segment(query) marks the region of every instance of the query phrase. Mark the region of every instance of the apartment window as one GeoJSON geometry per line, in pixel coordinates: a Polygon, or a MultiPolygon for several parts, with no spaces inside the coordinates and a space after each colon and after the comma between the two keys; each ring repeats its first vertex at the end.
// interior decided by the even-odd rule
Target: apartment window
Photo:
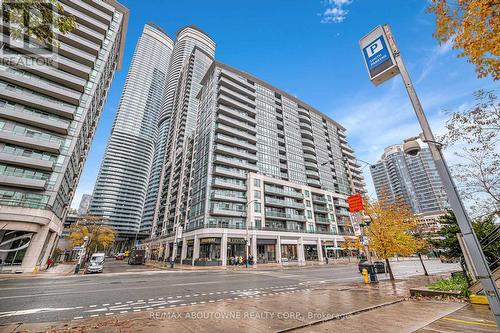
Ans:
{"type": "Polygon", "coordinates": [[[254,196],[256,199],[261,197],[261,192],[259,190],[255,190],[254,192],[254,196]]]}
{"type": "Polygon", "coordinates": [[[262,225],[261,220],[262,219],[255,219],[255,227],[257,228],[261,228],[262,225]]]}
{"type": "Polygon", "coordinates": [[[306,205],[307,207],[311,207],[311,203],[310,200],[305,200],[306,205]]]}
{"type": "Polygon", "coordinates": [[[332,199],[330,195],[327,195],[328,201],[331,201],[332,199]]]}
{"type": "Polygon", "coordinates": [[[312,212],[309,210],[307,210],[307,218],[311,219],[312,217],[312,212]]]}
{"type": "Polygon", "coordinates": [[[310,196],[310,192],[307,190],[305,190],[305,196],[308,197],[310,196]]]}
{"type": "Polygon", "coordinates": [[[254,186],[256,187],[260,187],[260,179],[254,179],[254,186]]]}
{"type": "Polygon", "coordinates": [[[259,212],[260,214],[261,210],[261,204],[257,202],[255,202],[254,205],[254,212],[259,212]]]}

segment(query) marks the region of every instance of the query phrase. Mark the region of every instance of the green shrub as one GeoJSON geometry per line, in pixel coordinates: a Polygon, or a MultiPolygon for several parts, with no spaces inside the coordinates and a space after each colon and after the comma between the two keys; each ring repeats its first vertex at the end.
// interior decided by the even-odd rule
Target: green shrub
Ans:
{"type": "Polygon", "coordinates": [[[446,279],[442,279],[428,285],[427,287],[432,290],[449,291],[460,292],[463,296],[468,297],[469,295],[468,284],[466,278],[460,275],[446,279]]]}

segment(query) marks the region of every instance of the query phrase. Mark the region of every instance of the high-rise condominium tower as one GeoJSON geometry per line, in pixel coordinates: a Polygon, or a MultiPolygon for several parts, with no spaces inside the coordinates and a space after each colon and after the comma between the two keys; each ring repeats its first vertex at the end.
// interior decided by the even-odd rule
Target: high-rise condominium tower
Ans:
{"type": "Polygon", "coordinates": [[[128,10],[116,1],[74,0],[59,1],[66,13],[75,17],[78,25],[74,31],[63,36],[55,31],[58,44],[50,50],[34,39],[30,41],[23,40],[22,45],[7,35],[8,21],[4,18],[1,23],[3,37],[2,41],[0,74],[0,258],[2,262],[1,270],[27,272],[44,267],[63,229],[62,221],[66,215],[81,173],[115,71],[121,64],[128,18],[128,10]]]}
{"type": "MultiPolygon", "coordinates": [[[[187,63],[192,61],[193,51],[195,47],[210,57],[214,56],[215,48],[215,44],[209,36],[195,26],[187,26],[177,32],[177,36],[169,70],[166,92],[158,124],[158,137],[156,143],[148,189],[143,216],[143,230],[149,232],[155,216],[161,215],[165,206],[165,202],[158,202],[162,197],[159,193],[169,188],[163,184],[169,180],[169,176],[164,176],[161,171],[166,169],[163,167],[170,162],[168,159],[171,153],[167,147],[168,142],[170,138],[180,132],[175,130],[171,133],[172,114],[177,106],[176,101],[188,108],[189,119],[196,117],[197,109],[197,104],[194,93],[184,91],[184,97],[189,101],[182,101],[179,96],[181,87],[180,89],[181,74],[187,63]]],[[[193,84],[194,89],[200,89],[196,87],[201,79],[196,72],[193,78],[190,73],[185,73],[183,80],[189,85],[193,84]]],[[[183,137],[191,132],[193,127],[193,120],[189,120],[189,126],[180,135],[183,137]]],[[[156,220],[163,220],[157,217],[156,220]]],[[[152,227],[157,230],[155,226],[152,227]]]]}
{"type": "Polygon", "coordinates": [[[418,213],[439,212],[444,210],[447,206],[446,194],[430,152],[428,148],[423,148],[417,156],[411,156],[404,153],[402,145],[393,145],[386,148],[380,160],[371,168],[371,172],[376,191],[378,196],[385,195],[392,203],[401,198],[410,206],[414,213],[418,213]]]}
{"type": "Polygon", "coordinates": [[[159,195],[159,209],[153,227],[151,239],[142,244],[152,258],[168,258],[174,253],[177,260],[198,265],[216,264],[226,265],[228,257],[245,256],[246,244],[250,245],[250,253],[257,262],[280,262],[282,257],[302,263],[306,260],[321,260],[325,254],[330,256],[341,247],[346,234],[353,234],[353,226],[347,209],[346,196],[353,191],[364,192],[364,181],[353,151],[347,143],[345,128],[304,102],[253,76],[211,59],[210,55],[195,49],[184,67],[179,83],[171,119],[171,127],[167,150],[169,154],[162,174],[170,176],[159,195]],[[189,101],[187,92],[193,89],[194,77],[201,74],[203,78],[196,87],[198,101],[189,101]],[[195,129],[190,135],[176,135],[191,127],[190,117],[197,120],[195,129]],[[197,106],[191,115],[189,109],[190,102],[197,106]]]}
{"type": "Polygon", "coordinates": [[[157,135],[157,126],[166,86],[168,69],[174,45],[172,39],[157,26],[148,24],[144,27],[143,32],[137,44],[117,112],[110,137],[94,190],[90,207],[90,213],[107,217],[107,223],[111,224],[118,233],[119,238],[124,239],[135,238],[139,231],[154,152],[155,142],[157,135]]]}

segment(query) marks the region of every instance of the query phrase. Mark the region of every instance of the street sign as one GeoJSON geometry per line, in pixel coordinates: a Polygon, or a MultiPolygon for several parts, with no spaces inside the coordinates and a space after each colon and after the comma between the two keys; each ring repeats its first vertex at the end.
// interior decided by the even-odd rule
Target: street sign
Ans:
{"type": "Polygon", "coordinates": [[[367,70],[369,77],[373,84],[378,85],[398,74],[399,70],[393,55],[393,51],[388,43],[385,29],[389,29],[388,26],[378,26],[360,40],[359,43],[367,70]]]}
{"type": "Polygon", "coordinates": [[[347,198],[349,210],[349,212],[356,212],[361,211],[364,209],[363,204],[363,200],[361,196],[361,194],[357,193],[359,194],[352,195],[347,198]]]}

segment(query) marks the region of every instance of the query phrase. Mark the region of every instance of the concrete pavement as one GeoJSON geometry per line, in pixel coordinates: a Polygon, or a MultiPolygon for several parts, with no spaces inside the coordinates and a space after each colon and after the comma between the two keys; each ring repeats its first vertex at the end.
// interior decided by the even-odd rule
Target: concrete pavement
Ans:
{"type": "MultiPolygon", "coordinates": [[[[11,324],[3,327],[4,332],[39,331],[64,332],[70,329],[75,331],[130,332],[281,332],[289,331],[296,332],[403,332],[412,332],[425,329],[443,318],[455,318],[457,312],[462,310],[467,304],[458,302],[447,302],[407,300],[408,288],[428,283],[439,277],[432,277],[416,277],[406,280],[400,280],[395,283],[388,281],[383,281],[377,286],[349,282],[337,283],[319,283],[302,288],[286,287],[270,288],[260,293],[255,288],[243,290],[238,294],[227,295],[211,301],[195,301],[185,304],[171,303],[137,312],[124,310],[117,314],[103,314],[84,319],[75,319],[63,322],[20,324],[11,324]]],[[[495,327],[482,326],[480,332],[495,332],[495,327]]],[[[451,332],[469,332],[456,330],[451,325],[451,332]]],[[[433,332],[445,332],[440,329],[433,332]]]]}

